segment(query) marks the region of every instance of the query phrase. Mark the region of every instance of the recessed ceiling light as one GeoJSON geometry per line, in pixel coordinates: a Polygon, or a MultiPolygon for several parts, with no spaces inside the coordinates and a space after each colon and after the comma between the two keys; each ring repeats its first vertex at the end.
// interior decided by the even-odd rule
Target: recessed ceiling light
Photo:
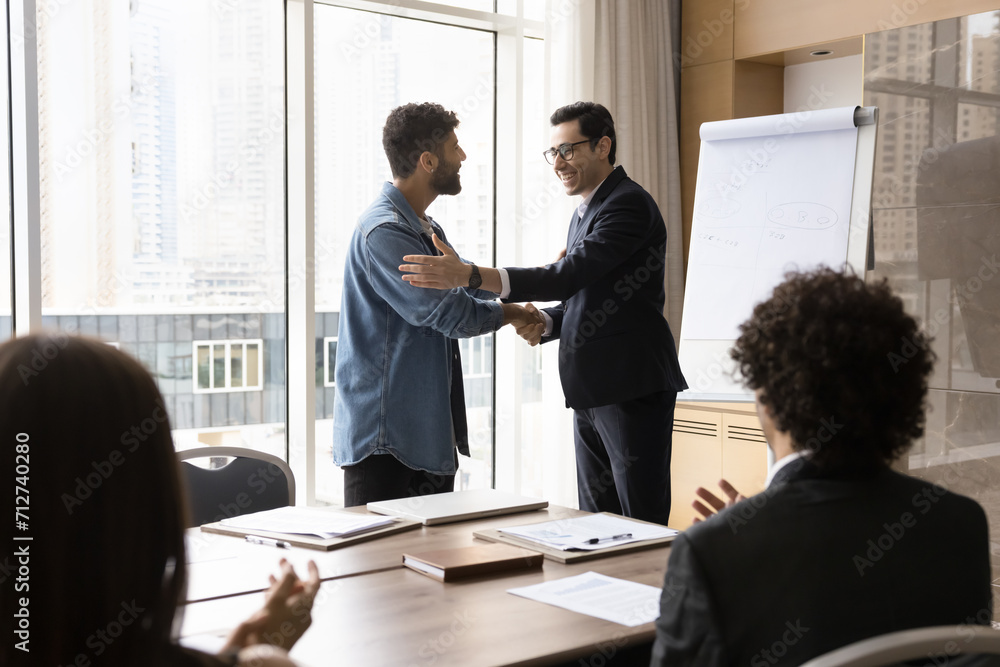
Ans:
{"type": "Polygon", "coordinates": [[[833,52],[830,50],[817,50],[810,52],[810,56],[823,56],[832,55],[833,52]]]}

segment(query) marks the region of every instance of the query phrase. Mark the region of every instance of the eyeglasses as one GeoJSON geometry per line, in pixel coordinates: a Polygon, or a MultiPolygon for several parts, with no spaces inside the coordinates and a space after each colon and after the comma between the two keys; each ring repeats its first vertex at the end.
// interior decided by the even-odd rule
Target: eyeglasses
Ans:
{"type": "Polygon", "coordinates": [[[543,156],[550,165],[554,165],[554,161],[557,154],[565,160],[569,160],[572,159],[574,152],[574,146],[592,141],[589,138],[578,142],[561,144],[558,148],[553,148],[543,151],[543,156]]]}

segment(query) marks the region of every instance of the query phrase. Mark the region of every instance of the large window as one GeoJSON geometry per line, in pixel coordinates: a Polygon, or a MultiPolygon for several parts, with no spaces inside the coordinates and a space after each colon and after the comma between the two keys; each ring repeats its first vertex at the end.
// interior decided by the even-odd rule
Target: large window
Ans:
{"type": "Polygon", "coordinates": [[[0,36],[0,64],[2,68],[0,91],[0,146],[0,209],[0,342],[11,337],[13,329],[12,311],[11,238],[12,224],[10,194],[11,190],[10,157],[10,121],[8,116],[9,104],[9,79],[7,29],[7,12],[0,19],[5,31],[0,36]]]}
{"type": "MultiPolygon", "coordinates": [[[[463,187],[460,196],[440,196],[427,211],[444,228],[461,255],[482,264],[493,264],[494,202],[494,103],[495,33],[473,29],[325,5],[315,5],[314,79],[315,95],[315,184],[316,306],[319,313],[336,314],[339,310],[345,253],[357,219],[379,192],[383,182],[392,179],[381,142],[382,126],[390,110],[404,103],[434,101],[457,113],[461,123],[455,133],[468,156],[461,169],[463,187]]],[[[492,334],[463,348],[475,361],[464,360],[472,460],[463,458],[456,488],[491,486],[492,446],[492,334]]],[[[316,434],[318,498],[341,502],[340,475],[331,460],[333,386],[318,383],[318,391],[325,392],[324,413],[318,413],[316,434]]],[[[335,330],[324,330],[326,337],[337,335],[335,330]]]]}
{"type": "MultiPolygon", "coordinates": [[[[381,145],[381,129],[389,109],[406,102],[436,101],[459,113],[458,135],[465,151],[461,196],[439,198],[427,212],[443,225],[460,254],[483,265],[521,263],[522,184],[521,145],[538,148],[546,127],[544,114],[537,114],[543,82],[541,3],[486,0],[353,2],[315,1],[312,12],[281,0],[84,0],[39,2],[31,26],[37,41],[37,98],[26,90],[28,118],[15,131],[30,134],[37,119],[38,195],[15,192],[15,211],[39,209],[39,221],[14,219],[41,239],[37,257],[14,256],[15,268],[29,278],[12,285],[10,224],[0,225],[0,340],[12,333],[12,291],[34,307],[17,331],[41,327],[97,337],[138,358],[153,374],[166,400],[178,449],[220,444],[257,448],[291,460],[306,501],[341,502],[340,473],[331,460],[335,363],[344,254],[357,218],[390,176],[381,145]],[[304,424],[287,422],[288,408],[301,409],[301,395],[315,398],[315,434],[304,424]],[[311,274],[315,283],[315,307],[310,313],[297,288],[311,274]],[[289,368],[299,373],[315,344],[315,371],[289,385],[289,368]],[[497,238],[515,239],[516,249],[498,257],[497,238]],[[313,201],[297,175],[313,169],[313,201]],[[314,257],[306,257],[310,234],[302,229],[311,209],[314,257]],[[507,101],[522,94],[531,101],[533,118],[520,120],[529,107],[507,101]],[[307,96],[297,72],[312,73],[312,97],[307,96]],[[314,341],[299,340],[309,318],[313,318],[314,341]],[[308,163],[305,137],[312,137],[314,159],[308,163]],[[312,68],[293,64],[305,52],[312,68]],[[301,39],[300,29],[313,32],[314,43],[301,39]]],[[[516,336],[510,331],[463,342],[472,460],[464,460],[457,488],[491,486],[497,475],[496,426],[520,423],[521,408],[539,400],[538,353],[510,353],[516,336]],[[520,363],[531,371],[523,406],[520,375],[507,374],[520,363]]],[[[26,161],[14,162],[18,175],[34,162],[30,149],[26,161]]],[[[539,437],[536,405],[527,431],[539,437]]],[[[559,246],[536,253],[549,258],[559,246]]],[[[12,209],[5,194],[0,210],[12,209]]]]}
{"type": "MultiPolygon", "coordinates": [[[[556,499],[563,504],[572,505],[575,498],[575,467],[564,462],[575,460],[569,423],[565,416],[565,401],[558,375],[558,344],[548,344],[528,349],[518,341],[512,351],[518,369],[512,381],[520,385],[520,403],[511,405],[511,412],[521,417],[513,422],[520,426],[512,435],[520,445],[513,473],[519,492],[556,499]]],[[[521,176],[523,197],[517,218],[517,264],[530,266],[543,265],[554,261],[565,246],[570,214],[564,207],[573,205],[551,167],[543,158],[542,151],[550,146],[550,128],[548,118],[552,111],[544,105],[544,43],[538,39],[524,39],[523,115],[526,121],[526,130],[523,135],[521,176]]],[[[540,308],[547,304],[535,304],[540,308]]]]}
{"type": "Polygon", "coordinates": [[[43,325],[118,342],[120,349],[138,357],[156,377],[167,402],[179,448],[221,443],[249,446],[285,457],[284,272],[284,12],[281,0],[249,0],[221,3],[198,0],[140,0],[106,2],[38,3],[38,73],[43,325]]]}

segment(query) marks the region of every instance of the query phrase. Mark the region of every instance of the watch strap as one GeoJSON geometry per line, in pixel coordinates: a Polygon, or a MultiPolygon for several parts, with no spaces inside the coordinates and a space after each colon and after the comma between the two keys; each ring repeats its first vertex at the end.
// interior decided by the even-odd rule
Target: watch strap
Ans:
{"type": "Polygon", "coordinates": [[[469,278],[468,287],[474,289],[476,289],[480,287],[482,283],[482,277],[478,267],[474,264],[471,264],[471,273],[469,278]]]}

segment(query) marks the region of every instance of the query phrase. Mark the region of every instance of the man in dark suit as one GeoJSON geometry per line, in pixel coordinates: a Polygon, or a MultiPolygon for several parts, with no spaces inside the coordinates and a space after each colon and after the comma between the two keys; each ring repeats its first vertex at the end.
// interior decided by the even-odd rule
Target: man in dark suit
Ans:
{"type": "Polygon", "coordinates": [[[751,667],[795,665],[854,641],[899,630],[938,625],[988,625],[993,616],[988,531],[985,513],[975,501],[890,469],[890,463],[906,452],[923,430],[927,379],[935,358],[928,341],[884,282],[866,285],[863,279],[826,270],[792,276],[743,323],[732,354],[754,395],[763,430],[776,459],[766,492],[744,499],[726,481],[720,482],[727,502],[700,488],[695,506],[706,517],[672,543],[651,665],[741,665],[751,667]]]}
{"type": "Polygon", "coordinates": [[[613,119],[606,108],[593,102],[579,102],[556,110],[551,117],[551,147],[544,153],[569,195],[583,198],[571,221],[564,258],[544,267],[493,269],[464,265],[449,249],[438,243],[445,256],[405,256],[404,279],[422,287],[451,288],[472,285],[497,293],[507,301],[561,301],[560,305],[543,310],[547,324],[522,327],[517,331],[533,344],[560,339],[559,370],[567,405],[573,408],[579,502],[582,510],[614,512],[666,525],[670,509],[669,472],[675,393],[688,387],[678,365],[674,339],[663,315],[666,227],[656,203],[644,189],[629,178],[622,167],[614,167],[616,142],[613,119]]]}

